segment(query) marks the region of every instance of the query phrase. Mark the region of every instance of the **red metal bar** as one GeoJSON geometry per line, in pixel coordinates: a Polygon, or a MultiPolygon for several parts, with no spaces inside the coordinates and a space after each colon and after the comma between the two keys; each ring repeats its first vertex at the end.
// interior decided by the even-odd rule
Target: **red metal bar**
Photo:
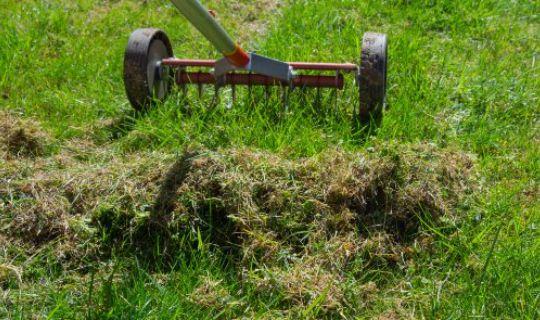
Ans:
{"type": "MultiPolygon", "coordinates": [[[[308,87],[331,88],[343,89],[344,83],[343,75],[340,74],[335,76],[315,75],[297,75],[293,80],[293,86],[298,87],[308,87]]],[[[258,74],[234,73],[236,74],[229,74],[225,76],[225,85],[243,85],[254,86],[258,85],[263,86],[286,86],[286,84],[279,80],[274,78],[258,74]]],[[[213,74],[205,72],[181,72],[177,72],[177,76],[176,80],[179,85],[194,84],[215,84],[216,80],[213,74]]]]}
{"type": "Polygon", "coordinates": [[[288,64],[294,68],[292,69],[303,70],[325,70],[334,71],[332,70],[339,71],[354,71],[358,70],[358,66],[356,64],[348,63],[322,63],[300,62],[289,62],[288,64]]]}
{"type": "MultiPolygon", "coordinates": [[[[355,64],[349,63],[322,63],[300,62],[289,62],[293,69],[302,70],[341,71],[357,71],[359,67],[355,64]]],[[[170,66],[179,67],[207,67],[211,68],[215,66],[215,60],[186,59],[170,58],[162,60],[162,64],[170,66]]]]}
{"type": "Polygon", "coordinates": [[[167,58],[162,60],[162,64],[164,65],[176,67],[206,67],[213,68],[215,65],[216,60],[210,60],[190,59],[189,59],[167,58]]]}

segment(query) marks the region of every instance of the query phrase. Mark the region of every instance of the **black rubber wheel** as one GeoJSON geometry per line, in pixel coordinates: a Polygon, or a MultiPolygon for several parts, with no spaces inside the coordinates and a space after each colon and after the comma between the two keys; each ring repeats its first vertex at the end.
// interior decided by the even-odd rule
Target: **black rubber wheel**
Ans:
{"type": "Polygon", "coordinates": [[[358,80],[360,98],[359,119],[361,124],[366,125],[375,122],[378,126],[382,119],[382,113],[386,103],[387,64],[387,35],[368,32],[363,35],[360,69],[358,80]]]}
{"type": "Polygon", "coordinates": [[[148,107],[155,101],[163,101],[167,96],[169,92],[172,78],[168,68],[161,67],[160,62],[165,58],[173,57],[172,47],[166,34],[158,29],[146,28],[144,29],[138,29],[131,34],[125,51],[124,60],[124,82],[127,96],[133,108],[139,111],[148,107]]]}

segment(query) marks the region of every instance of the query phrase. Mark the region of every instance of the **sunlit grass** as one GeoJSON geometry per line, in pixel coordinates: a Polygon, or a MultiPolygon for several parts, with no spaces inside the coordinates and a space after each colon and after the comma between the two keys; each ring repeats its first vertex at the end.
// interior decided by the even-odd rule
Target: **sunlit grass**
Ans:
{"type": "MultiPolygon", "coordinates": [[[[238,101],[231,105],[230,94],[225,87],[219,106],[210,110],[213,88],[208,88],[201,100],[193,87],[186,96],[177,90],[165,103],[143,114],[133,113],[125,97],[122,80],[122,57],[128,36],[135,28],[152,26],[164,29],[170,37],[177,57],[218,58],[215,50],[165,1],[60,1],[4,1],[0,7],[0,108],[39,120],[60,146],[75,139],[88,140],[121,154],[158,150],[172,154],[193,145],[213,149],[243,147],[272,151],[291,158],[317,155],[337,146],[347,150],[362,150],[386,140],[432,143],[440,147],[453,146],[476,156],[483,183],[479,196],[464,224],[454,233],[437,232],[435,252],[426,252],[407,270],[385,270],[366,276],[363,282],[374,281],[381,286],[374,304],[357,310],[359,318],[395,313],[397,317],[454,318],[473,317],[538,319],[540,288],[539,204],[538,199],[539,161],[538,124],[540,81],[538,69],[540,4],[533,1],[361,1],[351,0],[285,1],[273,11],[259,13],[267,25],[263,37],[250,37],[249,30],[241,29],[242,13],[225,1],[202,1],[218,11],[220,21],[248,42],[246,46],[263,54],[290,61],[358,62],[363,31],[387,32],[390,41],[388,105],[382,125],[371,139],[354,130],[353,120],[357,94],[350,76],[347,89],[333,97],[330,91],[323,91],[319,102],[315,92],[294,91],[286,106],[276,88],[268,101],[262,89],[255,89],[252,95],[240,89],[238,101]]],[[[28,283],[18,288],[1,288],[18,292],[12,304],[0,304],[0,317],[24,319],[35,313],[37,318],[194,318],[226,318],[238,315],[236,310],[205,310],[187,299],[203,275],[219,277],[234,296],[253,306],[254,315],[267,315],[280,306],[280,297],[259,296],[249,288],[239,288],[228,264],[228,258],[211,250],[197,249],[157,272],[133,257],[114,257],[106,267],[90,261],[87,267],[101,271],[70,281],[74,272],[46,262],[53,253],[43,250],[34,260],[21,262],[28,283]],[[161,272],[169,274],[161,281],[161,272]],[[44,299],[30,299],[35,294],[44,299]]]]}

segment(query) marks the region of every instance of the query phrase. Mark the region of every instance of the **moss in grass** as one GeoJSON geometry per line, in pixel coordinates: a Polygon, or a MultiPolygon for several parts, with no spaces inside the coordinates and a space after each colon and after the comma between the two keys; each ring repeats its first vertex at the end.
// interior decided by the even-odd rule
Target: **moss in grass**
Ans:
{"type": "Polygon", "coordinates": [[[50,143],[50,137],[36,122],[29,120],[23,120],[6,112],[0,112],[0,154],[3,154],[3,158],[10,157],[34,157],[44,155],[48,150],[48,146],[50,143]]]}
{"type": "MultiPolygon", "coordinates": [[[[86,258],[98,259],[109,254],[112,249],[133,251],[138,254],[150,250],[153,242],[158,241],[163,254],[172,256],[186,244],[177,240],[187,233],[197,239],[199,232],[217,246],[233,254],[240,281],[262,295],[280,294],[292,313],[314,306],[324,313],[341,313],[347,305],[367,303],[370,289],[358,283],[357,276],[369,268],[391,267],[407,265],[417,250],[428,249],[430,233],[422,230],[422,221],[448,225],[459,222],[460,214],[475,186],[474,159],[469,155],[450,149],[441,149],[429,144],[404,145],[382,143],[369,152],[350,152],[334,149],[312,158],[289,160],[274,154],[246,149],[215,150],[193,149],[178,157],[156,153],[112,157],[102,149],[86,160],[73,159],[68,150],[55,157],[44,157],[38,161],[8,159],[2,167],[2,227],[9,239],[31,244],[30,252],[44,245],[55,245],[60,263],[76,264],[86,258]]],[[[219,304],[221,300],[201,300],[201,304],[219,304]]],[[[203,281],[201,289],[220,286],[203,281]]]]}

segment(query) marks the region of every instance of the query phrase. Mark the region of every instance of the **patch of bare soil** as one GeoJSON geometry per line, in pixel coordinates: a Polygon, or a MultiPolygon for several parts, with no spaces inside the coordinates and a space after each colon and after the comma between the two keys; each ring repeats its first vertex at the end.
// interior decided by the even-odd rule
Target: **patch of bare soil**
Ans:
{"type": "MultiPolygon", "coordinates": [[[[45,246],[54,246],[59,263],[76,265],[86,258],[100,259],[114,246],[141,253],[155,237],[159,237],[168,253],[182,249],[175,240],[180,235],[202,230],[214,244],[236,257],[239,280],[263,295],[284,294],[292,310],[305,308],[317,302],[318,308],[330,314],[339,313],[351,304],[365,304],[378,289],[373,283],[360,284],[355,276],[370,269],[406,265],[418,250],[429,250],[432,234],[423,228],[423,222],[436,225],[454,223],[460,219],[459,207],[467,202],[475,187],[473,158],[460,152],[427,144],[403,145],[388,143],[364,153],[329,150],[320,156],[306,159],[290,160],[269,153],[242,149],[211,151],[198,149],[185,151],[180,157],[158,153],[116,156],[109,150],[98,150],[87,160],[77,159],[77,150],[63,150],[57,155],[37,158],[13,157],[20,152],[9,153],[0,166],[0,228],[7,240],[0,244],[0,253],[11,243],[22,243],[29,255],[45,246]]],[[[220,284],[219,279],[208,278],[197,291],[208,297],[196,303],[227,308],[242,306],[220,284]]],[[[17,132],[16,127],[3,125],[4,132],[17,132]]],[[[31,145],[23,144],[22,150],[37,150],[31,145]]]]}

